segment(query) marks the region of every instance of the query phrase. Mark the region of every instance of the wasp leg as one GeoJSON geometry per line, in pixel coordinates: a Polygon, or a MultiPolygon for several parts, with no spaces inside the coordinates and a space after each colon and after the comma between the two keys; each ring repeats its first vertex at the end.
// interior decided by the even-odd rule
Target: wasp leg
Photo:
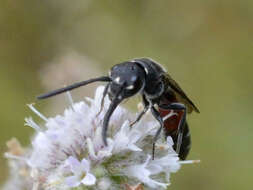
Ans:
{"type": "Polygon", "coordinates": [[[155,144],[164,126],[164,123],[162,117],[161,117],[159,112],[152,106],[151,108],[151,112],[152,114],[155,118],[160,124],[160,126],[158,130],[157,130],[153,140],[152,156],[153,161],[154,160],[155,150],[155,144]]]}
{"type": "Polygon", "coordinates": [[[149,103],[145,98],[143,95],[143,99],[144,109],[143,108],[142,112],[139,113],[135,121],[130,124],[130,128],[131,127],[138,122],[147,111],[149,108],[149,103]]]}
{"type": "Polygon", "coordinates": [[[130,127],[131,127],[139,121],[140,121],[140,120],[142,117],[147,111],[149,107],[150,106],[145,106],[143,110],[141,110],[143,111],[139,113],[135,121],[131,122],[130,127]]]}
{"type": "Polygon", "coordinates": [[[99,111],[96,115],[97,118],[100,113],[101,113],[104,106],[104,100],[109,88],[110,84],[109,82],[105,87],[103,93],[101,103],[100,110],[99,111]]]}
{"type": "Polygon", "coordinates": [[[178,130],[177,144],[176,151],[179,155],[180,151],[180,148],[182,143],[184,128],[185,128],[186,116],[186,108],[184,104],[178,103],[172,103],[168,105],[160,105],[158,106],[164,109],[181,110],[183,111],[183,114],[180,120],[178,130]]]}
{"type": "Polygon", "coordinates": [[[130,124],[130,128],[131,127],[140,120],[145,113],[146,113],[149,108],[149,103],[146,99],[144,95],[143,94],[142,99],[144,106],[144,108],[142,112],[138,114],[138,115],[135,121],[130,124]]]}

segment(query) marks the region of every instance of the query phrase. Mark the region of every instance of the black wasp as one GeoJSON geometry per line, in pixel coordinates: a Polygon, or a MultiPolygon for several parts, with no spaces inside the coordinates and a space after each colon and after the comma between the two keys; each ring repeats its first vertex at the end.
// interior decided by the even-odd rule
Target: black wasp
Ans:
{"type": "Polygon", "coordinates": [[[144,106],[143,111],[138,115],[136,119],[131,125],[132,125],[139,121],[144,114],[150,109],[153,116],[160,124],[160,126],[155,135],[153,141],[153,159],[154,157],[155,144],[163,128],[166,137],[170,135],[173,139],[175,143],[174,147],[182,160],[185,159],[190,149],[191,140],[190,139],[190,134],[188,125],[186,121],[186,114],[190,113],[194,110],[195,112],[199,113],[198,109],[180,87],[160,65],[152,60],[147,58],[142,58],[120,63],[113,66],[110,71],[109,75],[91,79],[73,84],[64,88],[58,89],[48,93],[38,96],[38,99],[44,99],[94,82],[101,81],[108,82],[104,90],[101,108],[102,109],[105,96],[108,94],[111,103],[104,117],[102,135],[105,145],[107,145],[106,135],[109,121],[112,114],[116,107],[125,99],[131,97],[137,93],[141,94],[144,106]],[[168,119],[163,122],[163,116],[167,115],[171,110],[175,111],[177,114],[168,119]]]}

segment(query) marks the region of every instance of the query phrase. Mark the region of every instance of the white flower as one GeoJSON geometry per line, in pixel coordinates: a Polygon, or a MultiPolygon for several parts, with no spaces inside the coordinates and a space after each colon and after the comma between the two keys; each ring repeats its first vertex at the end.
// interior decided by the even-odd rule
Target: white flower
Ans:
{"type": "Polygon", "coordinates": [[[125,171],[129,176],[137,178],[139,180],[145,184],[146,184],[152,188],[154,188],[158,189],[160,187],[165,189],[169,184],[167,183],[162,183],[154,180],[149,176],[153,173],[148,169],[148,166],[150,162],[151,157],[149,154],[148,157],[146,161],[144,163],[131,166],[127,167],[125,171]]]}
{"type": "Polygon", "coordinates": [[[129,121],[125,121],[119,131],[115,136],[114,141],[113,153],[117,153],[124,150],[138,151],[142,151],[142,149],[141,149],[134,144],[137,143],[137,142],[142,136],[141,132],[137,131],[138,130],[132,129],[130,128],[129,121]]]}
{"type": "Polygon", "coordinates": [[[96,177],[93,174],[89,173],[90,169],[90,162],[84,158],[80,163],[76,158],[75,158],[71,156],[66,160],[68,166],[70,166],[71,170],[74,175],[72,176],[70,176],[65,179],[68,186],[71,187],[76,187],[80,185],[81,183],[88,186],[93,185],[94,185],[96,181],[96,177]]]}
{"type": "MultiPolygon", "coordinates": [[[[116,190],[122,188],[122,183],[143,183],[146,189],[165,189],[170,183],[170,174],[179,170],[182,163],[192,163],[192,161],[179,161],[178,156],[172,147],[173,143],[172,139],[168,137],[166,143],[161,139],[158,140],[156,148],[155,160],[150,160],[150,155],[152,151],[152,139],[159,125],[159,123],[151,117],[148,111],[139,122],[130,128],[130,123],[136,119],[136,114],[131,113],[119,105],[111,117],[107,136],[108,146],[104,145],[101,135],[102,131],[102,125],[105,114],[110,104],[109,98],[105,97],[104,107],[97,117],[100,107],[104,87],[98,87],[94,99],[88,98],[84,101],[74,104],[69,92],[67,93],[70,103],[70,107],[65,110],[63,114],[48,118],[35,109],[34,105],[29,105],[32,111],[42,119],[42,124],[38,124],[31,118],[26,119],[26,125],[30,126],[35,129],[36,133],[31,142],[32,145],[22,157],[17,159],[15,155],[8,154],[8,159],[11,159],[16,165],[14,174],[21,166],[26,168],[25,182],[29,181],[29,185],[26,189],[42,189],[48,190],[65,189],[69,189],[75,187],[89,186],[89,189],[116,190]]],[[[163,118],[165,119],[175,114],[172,112],[163,118]]],[[[22,184],[16,189],[22,189],[27,186],[22,184]]],[[[22,181],[15,175],[15,180],[22,181]]]]}

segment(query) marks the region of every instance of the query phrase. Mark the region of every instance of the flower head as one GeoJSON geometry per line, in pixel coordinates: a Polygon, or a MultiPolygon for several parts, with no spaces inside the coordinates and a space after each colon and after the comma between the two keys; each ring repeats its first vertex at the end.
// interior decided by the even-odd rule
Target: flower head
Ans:
{"type": "MultiPolygon", "coordinates": [[[[124,184],[129,188],[136,184],[145,184],[136,186],[140,189],[165,189],[170,183],[170,173],[178,171],[183,161],[179,161],[178,156],[172,147],[173,143],[172,139],[168,136],[167,141],[158,140],[157,144],[157,148],[155,160],[151,160],[151,142],[159,124],[147,113],[140,121],[130,128],[130,122],[134,120],[136,116],[121,106],[117,107],[110,120],[108,135],[108,146],[104,145],[101,135],[103,118],[109,106],[110,102],[108,98],[105,98],[104,107],[101,113],[97,116],[99,111],[104,87],[98,87],[94,99],[88,98],[84,101],[75,104],[70,97],[70,107],[65,110],[63,114],[48,118],[35,109],[34,105],[28,105],[32,110],[36,114],[43,120],[42,124],[38,124],[31,118],[26,119],[26,124],[37,131],[31,143],[32,145],[24,154],[16,156],[8,153],[7,157],[12,161],[18,163],[15,170],[20,169],[19,166],[25,167],[27,172],[26,181],[30,181],[34,189],[68,189],[75,187],[106,190],[109,189],[120,189],[124,184]]],[[[169,116],[174,114],[172,112],[169,116]]]]}

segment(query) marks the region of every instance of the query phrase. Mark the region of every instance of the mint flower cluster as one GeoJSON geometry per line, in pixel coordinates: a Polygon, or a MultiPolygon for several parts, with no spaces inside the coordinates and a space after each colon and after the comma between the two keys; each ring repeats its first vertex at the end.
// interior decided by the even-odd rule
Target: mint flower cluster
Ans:
{"type": "MultiPolygon", "coordinates": [[[[108,146],[104,145],[101,135],[103,119],[110,102],[107,96],[105,99],[104,106],[99,115],[96,114],[100,111],[102,95],[105,88],[101,86],[97,88],[94,99],[86,98],[85,100],[74,104],[69,91],[68,95],[70,102],[69,108],[65,109],[63,114],[48,118],[35,109],[34,105],[29,105],[32,111],[42,119],[42,123],[38,124],[31,118],[25,118],[26,124],[34,129],[36,133],[31,141],[31,146],[24,149],[15,139],[9,142],[9,151],[4,155],[8,158],[10,170],[10,176],[3,189],[20,190],[24,189],[41,190],[73,189],[96,190],[137,189],[166,189],[170,183],[170,179],[171,173],[177,172],[183,163],[193,163],[196,161],[180,161],[178,156],[172,147],[173,142],[170,136],[165,140],[161,137],[157,143],[155,159],[151,160],[152,146],[152,138],[160,124],[152,118],[149,112],[143,117],[141,121],[130,127],[130,123],[135,120],[137,114],[132,113],[126,109],[120,106],[114,112],[110,120],[108,135],[108,146]]],[[[163,119],[165,120],[176,113],[172,112],[163,119]]]]}

